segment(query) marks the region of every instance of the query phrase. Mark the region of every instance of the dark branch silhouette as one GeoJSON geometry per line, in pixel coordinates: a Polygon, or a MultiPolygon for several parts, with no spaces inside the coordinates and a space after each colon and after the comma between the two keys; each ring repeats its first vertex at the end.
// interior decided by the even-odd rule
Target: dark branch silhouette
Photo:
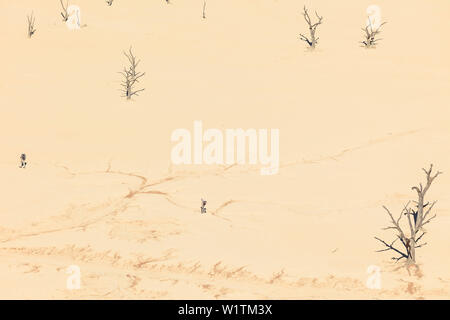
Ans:
{"type": "Polygon", "coordinates": [[[69,18],[69,15],[67,11],[68,5],[68,1],[66,1],[66,5],[64,5],[63,0],[60,0],[60,1],[62,8],[62,12],[60,12],[61,15],[63,19],[63,22],[67,22],[69,18]]]}
{"type": "Polygon", "coordinates": [[[323,23],[323,17],[319,16],[316,11],[315,14],[318,20],[317,22],[313,23],[310,17],[307,9],[305,5],[303,14],[304,18],[308,25],[310,35],[309,39],[306,35],[300,34],[300,39],[308,44],[311,49],[315,48],[317,44],[319,39],[316,35],[316,31],[318,26],[323,23]]]}
{"type": "Polygon", "coordinates": [[[36,32],[35,25],[35,18],[33,13],[30,13],[32,14],[27,16],[28,24],[28,31],[27,33],[29,38],[31,38],[34,34],[36,32]]]}
{"type": "Polygon", "coordinates": [[[379,27],[375,29],[374,28],[370,19],[369,17],[368,19],[368,23],[366,27],[361,29],[364,31],[364,41],[360,42],[367,48],[374,48],[377,44],[378,41],[383,40],[381,39],[376,37],[381,33],[381,27],[387,23],[385,22],[381,23],[379,27]]]}
{"type": "Polygon", "coordinates": [[[124,54],[127,58],[129,62],[129,66],[124,68],[124,70],[119,73],[123,75],[123,80],[121,84],[122,88],[123,96],[130,100],[134,95],[139,96],[139,92],[146,90],[144,89],[135,89],[136,84],[140,81],[138,80],[145,75],[145,73],[139,72],[136,69],[140,62],[140,60],[136,60],[136,58],[133,53],[130,46],[129,52],[124,52],[124,54]]]}
{"type": "Polygon", "coordinates": [[[416,186],[411,189],[416,191],[418,196],[418,200],[413,202],[416,204],[415,209],[410,207],[410,201],[405,205],[398,218],[396,220],[387,207],[383,206],[390,218],[391,225],[383,229],[388,230],[392,229],[396,231],[396,239],[389,244],[385,241],[377,237],[374,238],[382,243],[387,248],[376,251],[379,252],[387,251],[391,250],[400,255],[397,257],[393,257],[394,260],[398,261],[404,258],[406,259],[408,264],[416,264],[416,254],[415,249],[425,246],[428,243],[419,243],[427,232],[422,228],[437,216],[435,215],[430,216],[431,211],[435,205],[436,201],[431,204],[429,202],[425,203],[425,196],[430,187],[433,182],[442,172],[438,171],[433,174],[433,165],[431,164],[429,170],[423,169],[424,173],[425,171],[427,181],[425,187],[421,183],[417,186],[416,186]],[[404,227],[400,226],[401,218],[406,215],[409,229],[408,233],[404,231],[404,227]],[[403,250],[393,246],[398,239],[403,246],[403,250]]]}

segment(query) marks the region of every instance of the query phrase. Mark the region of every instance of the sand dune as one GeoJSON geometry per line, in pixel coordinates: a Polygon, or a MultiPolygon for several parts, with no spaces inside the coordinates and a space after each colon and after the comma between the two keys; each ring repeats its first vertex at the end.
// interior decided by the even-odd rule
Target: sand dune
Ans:
{"type": "Polygon", "coordinates": [[[359,48],[368,1],[305,1],[307,6],[318,10],[324,19],[316,52],[308,52],[297,34],[306,30],[301,11],[304,4],[292,0],[224,1],[208,0],[206,19],[202,19],[203,1],[170,1],[116,0],[110,8],[102,1],[78,0],[72,2],[80,7],[84,28],[70,31],[61,20],[59,1],[0,1],[0,36],[4,45],[0,86],[1,125],[0,192],[0,299],[448,299],[450,295],[450,235],[449,156],[450,46],[443,32],[449,28],[449,1],[377,1],[387,22],[381,43],[374,51],[359,48]],[[278,128],[280,132],[280,169],[277,175],[261,176],[260,165],[175,165],[171,163],[171,133],[178,128],[192,129],[194,120],[201,120],[206,128],[278,128]],[[427,196],[436,201],[436,219],[427,226],[427,246],[418,249],[418,267],[408,269],[390,259],[392,254],[374,252],[381,248],[373,236],[388,236],[389,232],[381,230],[389,221],[381,205],[387,205],[396,215],[415,194],[410,188],[424,179],[421,169],[432,163],[442,172],[427,196]],[[140,69],[146,73],[139,84],[146,90],[129,102],[120,96],[120,73],[127,61],[122,52],[130,47],[141,60],[140,69]],[[68,266],[80,266],[82,288],[69,291],[66,286],[68,266]],[[381,267],[381,290],[366,287],[369,265],[381,267]],[[29,39],[26,35],[26,15],[34,12],[37,32],[29,39]],[[27,153],[27,169],[19,169],[19,154],[27,153]],[[200,198],[207,199],[207,214],[200,214],[200,198]]]}

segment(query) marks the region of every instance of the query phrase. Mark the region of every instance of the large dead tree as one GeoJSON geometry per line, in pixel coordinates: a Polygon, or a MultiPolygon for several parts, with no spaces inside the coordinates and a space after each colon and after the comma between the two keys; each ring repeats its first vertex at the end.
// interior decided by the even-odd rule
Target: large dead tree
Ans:
{"type": "Polygon", "coordinates": [[[323,23],[323,17],[319,16],[316,11],[315,14],[318,20],[314,24],[310,17],[307,9],[305,5],[304,7],[304,12],[302,13],[306,22],[307,22],[309,29],[310,37],[305,36],[302,34],[300,34],[300,39],[308,44],[311,49],[314,49],[319,39],[316,35],[316,31],[318,26],[323,23]]]}
{"type": "Polygon", "coordinates": [[[369,16],[368,21],[368,22],[366,27],[361,29],[364,31],[364,41],[361,41],[364,47],[369,48],[375,48],[375,45],[376,47],[378,41],[382,40],[383,39],[377,38],[378,36],[381,32],[381,27],[387,23],[385,22],[381,23],[377,28],[374,28],[369,16]]]}
{"type": "Polygon", "coordinates": [[[35,26],[35,18],[33,13],[30,13],[32,14],[27,16],[28,24],[28,31],[27,33],[29,38],[31,38],[36,31],[35,26]]]}
{"type": "Polygon", "coordinates": [[[124,68],[122,72],[119,73],[123,75],[123,80],[121,84],[122,88],[122,92],[124,93],[123,97],[126,97],[129,101],[134,95],[138,96],[141,91],[146,89],[139,89],[139,90],[135,88],[136,84],[140,81],[138,80],[145,75],[145,73],[139,72],[136,69],[140,62],[140,60],[137,60],[133,53],[131,47],[128,53],[124,51],[124,54],[127,58],[129,62],[129,66],[124,68]]]}
{"type": "Polygon", "coordinates": [[[374,237],[387,248],[376,251],[379,252],[388,251],[392,250],[398,254],[398,256],[391,259],[398,261],[404,258],[407,260],[407,264],[416,264],[416,249],[424,246],[428,243],[420,243],[426,233],[424,226],[437,216],[436,215],[432,215],[431,212],[436,202],[426,202],[425,199],[426,194],[433,182],[442,172],[438,171],[433,174],[433,166],[431,163],[429,170],[423,169],[426,175],[426,184],[424,187],[421,182],[419,185],[411,188],[417,192],[418,200],[413,202],[415,205],[411,207],[409,202],[405,205],[398,218],[396,219],[387,207],[383,206],[390,218],[391,225],[383,230],[388,230],[393,229],[396,233],[396,237],[392,242],[388,243],[378,237],[374,237]],[[401,225],[401,220],[403,216],[406,216],[408,222],[407,227],[401,225]],[[402,245],[400,249],[394,246],[398,239],[402,245]]]}

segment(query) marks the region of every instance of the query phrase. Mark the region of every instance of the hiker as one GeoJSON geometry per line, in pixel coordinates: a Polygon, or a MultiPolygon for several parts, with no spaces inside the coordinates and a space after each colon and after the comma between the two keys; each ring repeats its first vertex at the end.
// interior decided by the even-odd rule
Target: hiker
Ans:
{"type": "Polygon", "coordinates": [[[26,156],[25,154],[21,154],[20,158],[21,162],[20,168],[25,168],[27,164],[26,160],[26,156]]]}
{"type": "Polygon", "coordinates": [[[207,202],[206,200],[201,199],[201,212],[202,214],[207,212],[206,206],[207,202]]]}

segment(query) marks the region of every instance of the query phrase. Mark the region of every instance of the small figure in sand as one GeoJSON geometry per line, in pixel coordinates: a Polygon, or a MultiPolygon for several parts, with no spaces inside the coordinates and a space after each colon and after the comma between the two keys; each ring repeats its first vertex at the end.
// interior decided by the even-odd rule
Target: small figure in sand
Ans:
{"type": "Polygon", "coordinates": [[[21,162],[20,168],[25,168],[27,164],[26,160],[26,156],[25,154],[21,154],[20,158],[21,162]]]}
{"type": "Polygon", "coordinates": [[[206,200],[201,199],[201,212],[202,214],[207,212],[206,206],[207,202],[206,200]]]}

